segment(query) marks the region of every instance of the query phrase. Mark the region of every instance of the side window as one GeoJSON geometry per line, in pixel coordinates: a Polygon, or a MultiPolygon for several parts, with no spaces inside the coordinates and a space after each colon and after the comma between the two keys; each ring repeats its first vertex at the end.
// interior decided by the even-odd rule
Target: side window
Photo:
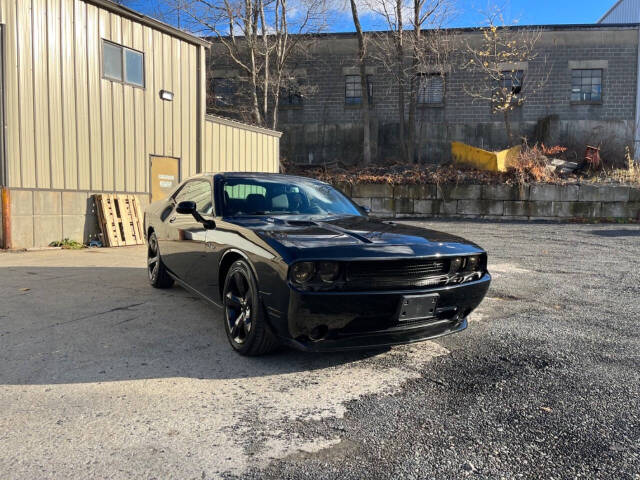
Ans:
{"type": "Polygon", "coordinates": [[[192,201],[196,203],[196,207],[198,212],[204,215],[210,215],[213,211],[212,194],[211,185],[208,181],[198,180],[187,182],[178,193],[175,198],[176,203],[179,203],[183,201],[192,201]]]}
{"type": "Polygon", "coordinates": [[[102,39],[102,53],[103,57],[102,72],[103,78],[139,87],[144,87],[144,53],[107,41],[102,39]]]}

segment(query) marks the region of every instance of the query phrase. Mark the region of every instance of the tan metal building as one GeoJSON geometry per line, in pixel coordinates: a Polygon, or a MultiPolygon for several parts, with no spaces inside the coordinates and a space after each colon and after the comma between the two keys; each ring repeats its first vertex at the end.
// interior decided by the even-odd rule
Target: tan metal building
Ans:
{"type": "Polygon", "coordinates": [[[4,128],[0,130],[0,185],[2,189],[2,226],[0,244],[6,248],[41,246],[66,238],[85,241],[97,234],[97,224],[91,194],[103,192],[135,193],[143,205],[163,195],[182,179],[201,171],[246,170],[278,171],[279,133],[216,117],[205,117],[206,84],[205,55],[209,46],[207,42],[107,0],[0,0],[0,120],[4,128]]]}

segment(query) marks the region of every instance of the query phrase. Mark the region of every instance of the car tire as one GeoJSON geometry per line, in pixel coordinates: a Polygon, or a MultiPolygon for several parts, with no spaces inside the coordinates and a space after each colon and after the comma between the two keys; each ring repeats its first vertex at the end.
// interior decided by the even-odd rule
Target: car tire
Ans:
{"type": "Polygon", "coordinates": [[[157,238],[155,232],[152,232],[148,240],[148,252],[147,259],[149,282],[155,288],[163,289],[172,287],[174,283],[174,279],[169,274],[163,262],[161,257],[157,238]]]}
{"type": "Polygon", "coordinates": [[[224,317],[225,330],[230,344],[238,354],[249,356],[255,356],[267,354],[277,348],[280,343],[271,331],[266,323],[265,315],[259,299],[257,281],[248,263],[243,260],[239,260],[231,265],[225,279],[223,291],[224,317]]]}

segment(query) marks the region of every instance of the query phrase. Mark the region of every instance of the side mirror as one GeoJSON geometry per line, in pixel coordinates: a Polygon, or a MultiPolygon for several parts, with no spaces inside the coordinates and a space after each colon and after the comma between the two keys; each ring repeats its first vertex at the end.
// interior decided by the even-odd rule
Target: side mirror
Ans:
{"type": "Polygon", "coordinates": [[[179,214],[191,214],[197,222],[202,223],[205,229],[211,230],[216,228],[215,220],[211,219],[204,219],[201,215],[197,210],[196,202],[191,201],[181,201],[177,206],[175,211],[179,214]]]}
{"type": "Polygon", "coordinates": [[[183,201],[178,204],[176,208],[176,212],[180,214],[192,214],[197,213],[196,207],[196,203],[192,201],[183,201]]]}
{"type": "Polygon", "coordinates": [[[371,211],[370,207],[359,205],[358,206],[361,210],[363,212],[368,215],[371,211]]]}

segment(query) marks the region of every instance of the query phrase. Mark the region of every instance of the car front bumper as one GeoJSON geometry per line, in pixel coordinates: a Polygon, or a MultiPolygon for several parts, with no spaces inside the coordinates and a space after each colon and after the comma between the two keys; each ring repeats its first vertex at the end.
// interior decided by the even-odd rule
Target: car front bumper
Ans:
{"type": "Polygon", "coordinates": [[[415,290],[348,292],[306,292],[291,290],[286,318],[288,334],[285,341],[296,348],[311,351],[326,351],[356,349],[410,343],[453,333],[466,329],[467,323],[466,318],[482,301],[490,285],[491,278],[488,273],[477,280],[462,284],[415,290]],[[398,309],[404,295],[438,294],[437,309],[433,318],[403,322],[398,321],[398,309]]]}

